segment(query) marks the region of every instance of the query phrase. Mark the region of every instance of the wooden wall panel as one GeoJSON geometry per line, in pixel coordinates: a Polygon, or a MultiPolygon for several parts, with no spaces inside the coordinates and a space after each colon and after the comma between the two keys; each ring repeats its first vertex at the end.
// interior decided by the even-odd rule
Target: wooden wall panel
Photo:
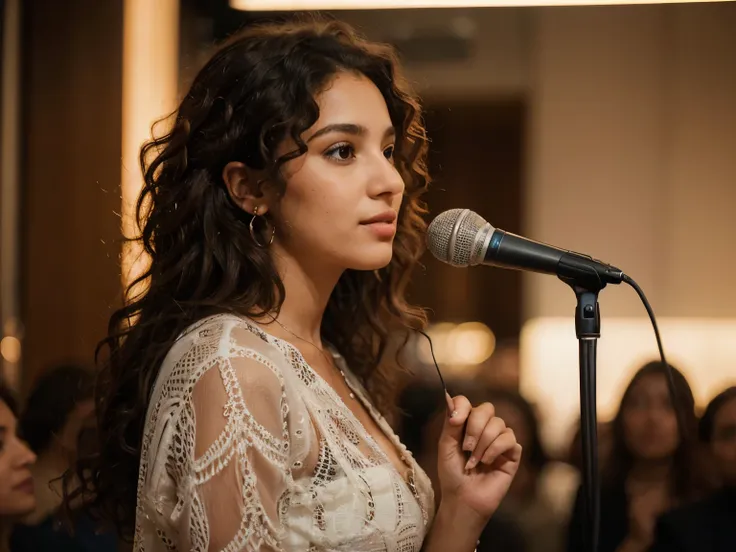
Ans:
{"type": "Polygon", "coordinates": [[[24,153],[23,280],[25,335],[23,384],[27,388],[39,371],[60,360],[92,361],[95,344],[104,334],[111,306],[119,301],[119,232],[121,124],[123,0],[30,0],[25,3],[24,85],[25,119],[23,127],[24,153]]]}

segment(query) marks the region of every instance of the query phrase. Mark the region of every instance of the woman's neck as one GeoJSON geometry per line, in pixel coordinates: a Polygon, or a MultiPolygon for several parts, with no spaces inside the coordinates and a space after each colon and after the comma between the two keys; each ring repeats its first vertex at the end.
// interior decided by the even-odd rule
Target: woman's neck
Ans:
{"type": "Polygon", "coordinates": [[[283,304],[277,318],[278,322],[301,339],[307,340],[317,345],[321,344],[321,331],[322,319],[330,297],[344,269],[327,266],[315,259],[297,259],[287,254],[283,249],[276,247],[274,251],[274,258],[286,292],[283,304]]]}

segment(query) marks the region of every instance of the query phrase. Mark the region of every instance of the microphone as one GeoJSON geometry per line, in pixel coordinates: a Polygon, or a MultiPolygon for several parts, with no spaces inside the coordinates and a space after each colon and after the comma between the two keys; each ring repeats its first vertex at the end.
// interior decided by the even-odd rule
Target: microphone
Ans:
{"type": "Polygon", "coordinates": [[[451,209],[440,214],[429,224],[427,236],[427,247],[438,260],[457,267],[464,267],[482,264],[504,268],[529,271],[558,276],[562,281],[572,286],[592,290],[601,290],[608,284],[620,284],[625,278],[624,273],[619,269],[586,255],[554,247],[495,228],[478,214],[468,209],[451,209]]]}

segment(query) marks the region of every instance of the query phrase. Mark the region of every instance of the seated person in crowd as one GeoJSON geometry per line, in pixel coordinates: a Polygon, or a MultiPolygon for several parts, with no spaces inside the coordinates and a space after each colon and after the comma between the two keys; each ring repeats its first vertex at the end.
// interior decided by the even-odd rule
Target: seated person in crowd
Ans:
{"type": "Polygon", "coordinates": [[[37,499],[37,506],[33,513],[14,528],[10,543],[12,552],[46,552],[107,552],[117,550],[117,538],[110,534],[98,533],[91,520],[82,514],[74,516],[73,527],[66,527],[59,514],[62,501],[62,476],[76,461],[79,442],[90,432],[94,431],[94,402],[92,397],[94,382],[93,374],[83,367],[74,365],[63,365],[50,370],[42,375],[31,392],[19,422],[21,433],[39,458],[33,468],[37,499]]]}
{"type": "Polygon", "coordinates": [[[699,433],[700,440],[707,448],[716,471],[721,480],[721,488],[703,500],[672,511],[664,515],[658,520],[652,552],[736,552],[736,387],[731,387],[718,395],[709,403],[700,422],[699,433]]]}
{"type": "MultiPolygon", "coordinates": [[[[625,390],[618,412],[612,424],[612,439],[610,457],[601,459],[602,470],[600,512],[600,528],[598,552],[645,552],[651,546],[656,519],[663,512],[701,497],[707,489],[706,473],[699,461],[697,442],[697,422],[693,394],[687,381],[680,371],[672,367],[678,408],[683,414],[685,427],[680,427],[668,388],[666,366],[660,362],[652,362],[639,369],[625,390]]],[[[586,545],[584,506],[582,494],[579,490],[568,530],[567,552],[588,552],[586,545]]]]}
{"type": "Polygon", "coordinates": [[[26,444],[20,439],[17,429],[17,404],[13,394],[4,384],[0,383],[0,552],[7,552],[9,548],[8,540],[11,528],[18,518],[28,514],[35,508],[36,502],[31,467],[37,458],[26,444]]]}

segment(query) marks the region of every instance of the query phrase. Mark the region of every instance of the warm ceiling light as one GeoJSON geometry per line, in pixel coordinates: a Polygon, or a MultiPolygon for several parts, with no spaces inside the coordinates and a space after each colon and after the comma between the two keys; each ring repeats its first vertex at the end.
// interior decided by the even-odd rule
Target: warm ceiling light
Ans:
{"type": "Polygon", "coordinates": [[[230,6],[235,9],[250,11],[279,11],[292,10],[296,11],[319,10],[395,9],[420,8],[456,8],[554,6],[616,5],[709,2],[726,2],[734,0],[595,0],[591,1],[577,0],[230,0],[230,6]]]}

